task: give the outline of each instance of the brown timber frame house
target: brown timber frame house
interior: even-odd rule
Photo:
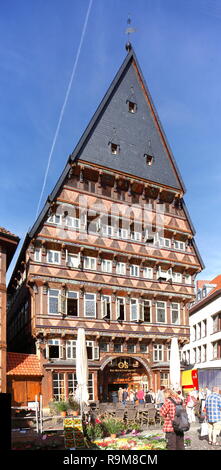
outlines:
[[[79,327],[85,328],[89,365],[89,392],[91,400],[107,400],[121,386],[152,388],[156,391],[161,385],[168,385],[169,359],[171,338],[176,335],[181,348],[189,339],[189,331],[187,306],[194,298],[194,280],[196,275],[204,267],[194,240],[195,232],[183,199],[185,188],[132,47],[128,44],[128,53],[109,89],[68,161],[61,176],[34,225],[26,237],[9,286],[8,334],[9,350],[38,355],[43,369],[42,390],[44,407],[53,399],[63,399],[74,393],[76,382],[75,368],[77,331]]]

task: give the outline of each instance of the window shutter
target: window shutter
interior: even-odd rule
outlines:
[[[102,299],[101,304],[101,314],[102,318],[105,318],[107,315],[107,299]]]
[[[169,268],[167,272],[167,277],[168,281],[170,279],[172,279],[172,268]]]
[[[61,315],[66,315],[67,311],[67,301],[66,294],[60,293],[59,292],[58,305],[58,309],[59,313],[63,314]]]
[[[139,321],[143,322],[144,320],[144,304],[143,302],[139,304]]]
[[[120,302],[118,298],[117,300],[116,307],[117,305],[116,314],[116,319],[118,320],[120,317]]]

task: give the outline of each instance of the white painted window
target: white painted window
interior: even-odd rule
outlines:
[[[78,292],[70,291],[68,291],[66,295],[66,312],[65,312],[67,316],[72,316],[77,317],[79,313],[79,296]]]
[[[181,241],[175,240],[174,243],[174,248],[178,250],[185,251],[185,243]]]
[[[80,227],[80,219],[78,218],[73,217],[69,216],[67,217],[66,218],[66,222],[65,222],[67,226],[72,228],[75,229],[79,229]]]
[[[184,278],[185,280],[185,284],[192,284],[192,278],[190,274],[185,274]]]
[[[153,268],[148,267],[144,267],[143,270],[143,274],[144,278],[151,279],[153,278]]]
[[[126,264],[121,262],[117,262],[116,267],[116,273],[120,275],[125,275],[126,273]]]
[[[139,307],[138,299],[131,299],[130,305],[131,309],[131,321],[138,321]]]
[[[39,262],[41,262],[41,248],[35,248],[34,253],[34,261]]]
[[[101,317],[107,319],[111,319],[111,296],[102,295],[101,298]]]
[[[69,359],[75,359],[76,357],[76,340],[67,340],[66,343],[66,358]]]
[[[96,270],[96,267],[97,259],[93,257],[84,257],[84,269]]]
[[[67,266],[73,268],[79,268],[80,264],[80,252],[79,254],[75,254],[66,252],[66,256]]]
[[[174,283],[182,283],[182,274],[178,272],[172,272],[172,279]]]
[[[161,344],[154,344],[153,351],[153,360],[154,362],[158,362],[163,361],[164,357],[163,359],[164,352],[163,345]]]
[[[137,265],[131,265],[130,268],[130,275],[135,277],[139,277],[139,266]]]
[[[102,259],[101,265],[101,269],[104,273],[105,272],[111,273],[112,271],[112,261],[110,260]]]
[[[171,303],[171,320],[173,324],[180,324],[180,304],[178,303]]]
[[[64,373],[54,373],[52,374],[53,382],[53,396],[54,400],[58,401],[65,400],[66,396],[65,387]]]
[[[159,246],[167,248],[170,248],[171,246],[171,240],[167,238],[161,237],[159,237]]]
[[[124,321],[125,319],[126,310],[125,305],[125,298],[121,297],[118,297],[116,300],[116,316],[117,320],[119,320]]]
[[[114,227],[113,227],[109,225],[102,225],[102,234],[106,236],[113,236],[114,234]]]
[[[84,307],[85,317],[91,318],[95,318],[96,316],[96,294],[85,294],[84,301]]]
[[[130,354],[136,353],[136,346],[133,344],[128,343],[127,346],[127,353]]]
[[[126,229],[120,228],[117,230],[117,234],[116,234],[119,238],[126,239],[128,238],[128,230]]]
[[[136,232],[131,232],[131,239],[135,241],[141,241],[142,239],[142,234],[139,232],[134,231]]]
[[[60,291],[56,289],[49,289],[48,294],[48,313],[51,314],[59,314],[59,303]]]
[[[159,323],[165,323],[166,321],[166,302],[163,302],[157,301],[156,304],[157,321]]]
[[[62,358],[62,348],[59,339],[50,339],[52,340],[48,340],[46,347],[46,357],[49,359],[57,359]]]
[[[89,360],[99,360],[99,347],[94,345],[94,341],[86,341],[87,355]]]
[[[60,264],[60,252],[58,251],[52,250],[48,250],[47,253],[47,262],[53,264]]]
[[[53,214],[54,215],[50,215],[47,220],[48,223],[57,224],[59,224],[57,225],[61,224],[62,220],[61,215]]]

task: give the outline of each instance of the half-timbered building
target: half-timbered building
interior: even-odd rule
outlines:
[[[189,339],[189,331],[187,306],[194,297],[194,278],[203,265],[194,240],[195,232],[184,201],[185,188],[133,49],[129,44],[128,51],[123,63],[75,149],[69,158],[62,174],[34,225],[27,235],[9,286],[10,305],[8,313],[8,342],[11,351],[37,354],[41,362],[44,375],[42,383],[44,406],[52,399],[60,399],[74,392],[76,385],[75,365],[77,332],[79,327],[85,328],[89,368],[89,389],[90,399],[105,400],[122,385],[157,389],[162,385],[168,385],[169,359],[171,338],[176,335],[181,348]]]

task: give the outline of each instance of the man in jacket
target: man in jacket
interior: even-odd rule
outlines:
[[[219,388],[217,387],[213,387],[212,392],[207,398],[205,404],[207,420],[208,420],[208,428],[209,440],[209,444],[216,446],[218,446],[217,438],[220,432],[221,428],[221,397],[219,393]]]

